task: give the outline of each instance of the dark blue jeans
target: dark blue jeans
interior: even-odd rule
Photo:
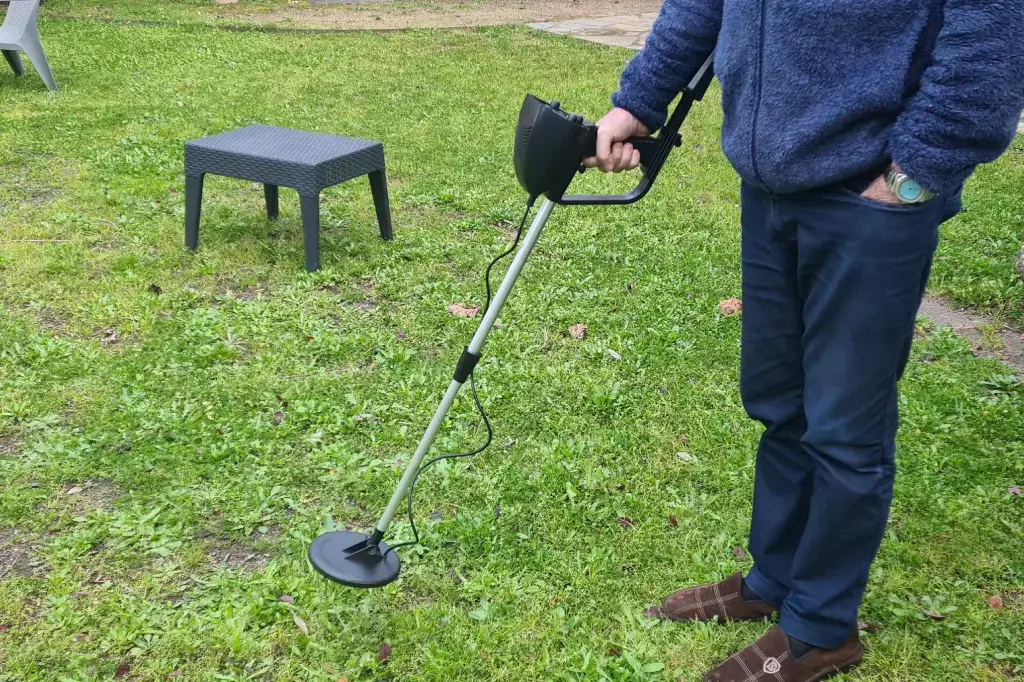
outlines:
[[[746,578],[751,590],[780,608],[780,627],[788,634],[818,647],[837,648],[857,628],[858,608],[888,520],[895,470],[894,452],[898,420],[897,383],[908,360],[916,319],[938,240],[938,226],[960,209],[959,193],[950,199],[937,198],[913,207],[888,206],[863,198],[853,189],[837,187],[795,195],[772,195],[746,184],[742,190],[742,245],[743,305],[740,389],[747,413],[765,426],[757,454],[750,549],[756,565]]]

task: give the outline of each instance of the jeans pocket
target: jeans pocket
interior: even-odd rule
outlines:
[[[937,199],[934,197],[925,201],[912,204],[892,204],[868,198],[844,185],[840,185],[839,190],[841,194],[855,201],[861,205],[873,209],[891,212],[907,214],[913,214],[924,211],[930,207]]]

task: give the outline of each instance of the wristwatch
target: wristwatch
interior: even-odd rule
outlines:
[[[935,194],[925,189],[917,182],[912,179],[906,174],[897,170],[891,164],[887,169],[885,175],[886,182],[889,188],[903,204],[914,204],[923,202],[933,198]]]

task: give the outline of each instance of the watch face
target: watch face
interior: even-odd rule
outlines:
[[[920,185],[911,179],[904,179],[898,186],[897,192],[900,199],[907,202],[913,202],[918,200],[922,193],[922,189]]]

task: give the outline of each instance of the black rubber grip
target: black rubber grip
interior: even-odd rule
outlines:
[[[453,379],[461,384],[465,383],[471,375],[481,356],[471,353],[467,347],[460,357],[454,373]]]

